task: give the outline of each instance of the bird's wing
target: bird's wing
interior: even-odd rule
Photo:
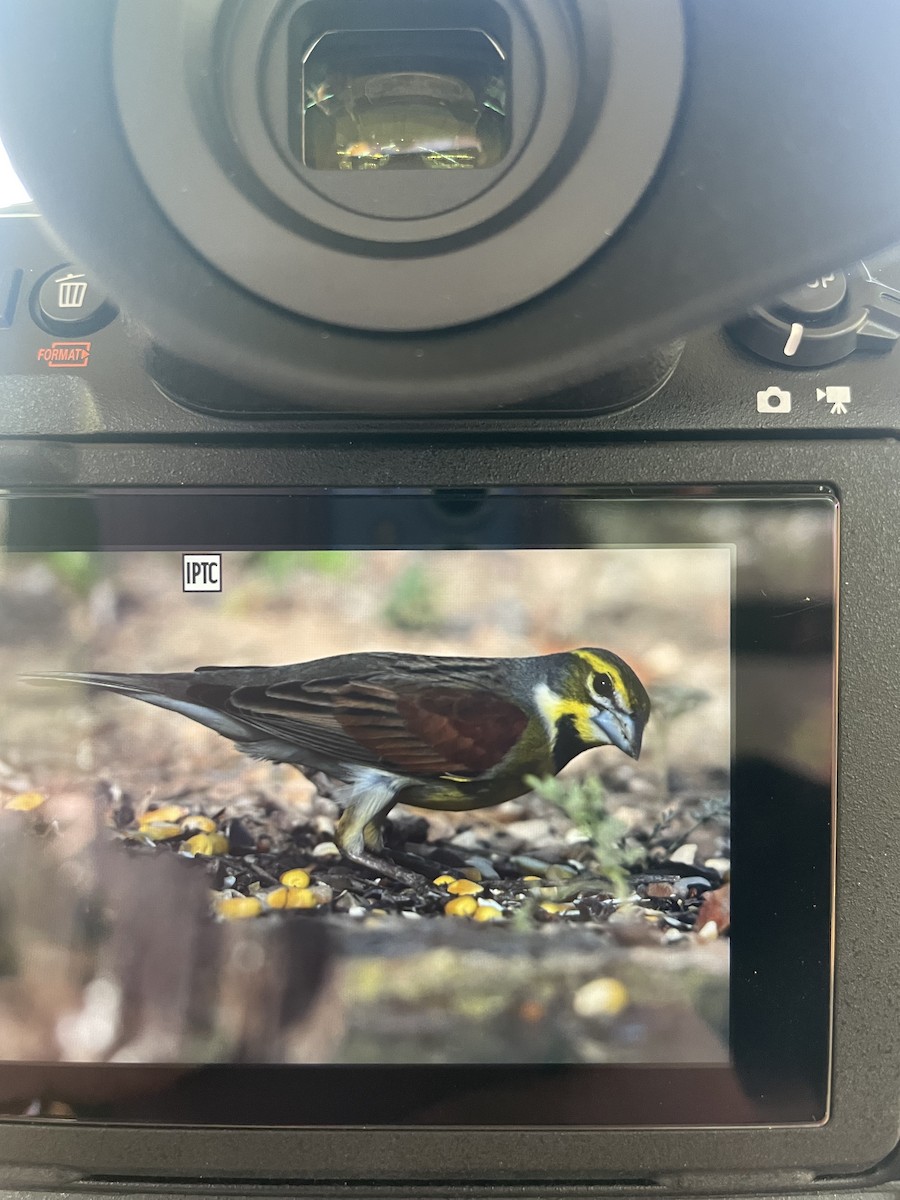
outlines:
[[[449,684],[404,680],[395,685],[367,680],[308,679],[237,688],[230,696],[229,708],[252,722],[284,738],[351,764],[377,765],[419,777],[459,776],[466,779],[488,771],[503,759],[523,733],[529,716],[520,706],[496,693],[454,682]]]

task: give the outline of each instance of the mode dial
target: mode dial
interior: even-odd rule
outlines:
[[[758,306],[745,316],[727,327],[729,333],[738,343],[769,361],[783,366],[820,367],[840,361],[858,350],[889,352],[900,338],[900,292],[873,278],[863,263],[847,272],[834,271],[793,290],[767,304]]]

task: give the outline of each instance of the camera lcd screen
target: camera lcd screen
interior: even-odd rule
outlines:
[[[143,494],[8,498],[0,576],[0,657],[5,681],[0,749],[0,859],[5,897],[0,920],[0,1103],[7,1116],[288,1124],[716,1124],[823,1120],[827,1105],[837,506],[832,496],[644,496],[495,490],[469,493]]]

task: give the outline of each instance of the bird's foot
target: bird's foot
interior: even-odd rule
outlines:
[[[344,856],[352,863],[364,867],[378,875],[392,879],[415,891],[419,895],[432,900],[446,901],[447,897],[438,889],[433,886],[430,876],[408,868],[390,860],[364,850],[351,852],[345,849]],[[423,866],[427,865],[425,860],[421,860]]]

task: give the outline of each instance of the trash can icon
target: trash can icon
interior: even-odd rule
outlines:
[[[58,288],[58,305],[60,309],[81,309],[85,302],[88,284],[84,275],[71,273],[54,281]]]

